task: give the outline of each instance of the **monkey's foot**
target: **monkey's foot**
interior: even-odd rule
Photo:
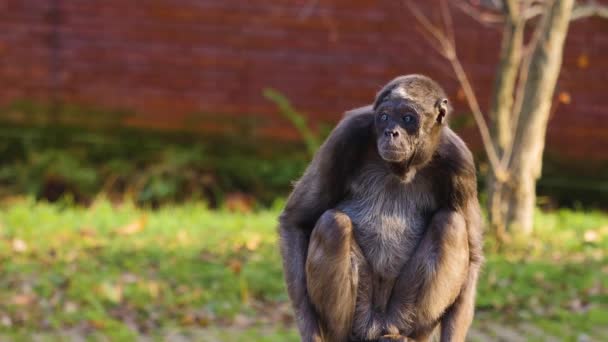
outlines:
[[[381,336],[378,342],[408,342],[408,338],[404,336],[397,334],[389,334]]]

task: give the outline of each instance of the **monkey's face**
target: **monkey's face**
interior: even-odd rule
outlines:
[[[393,163],[401,163],[405,162],[408,168],[414,158],[419,141],[422,137],[421,126],[421,116],[414,103],[405,99],[391,99],[385,101],[376,108],[376,113],[375,122],[377,141],[377,147],[379,154],[385,161]]]

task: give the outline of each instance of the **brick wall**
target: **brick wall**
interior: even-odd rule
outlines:
[[[284,93],[296,107],[309,115],[314,122],[335,122],[344,110],[370,102],[379,87],[397,74],[424,73],[439,80],[450,94],[459,115],[465,115],[466,105],[458,95],[458,86],[446,64],[417,33],[413,19],[398,1],[344,0],[149,0],[135,1],[113,0],[0,0],[0,102],[5,105],[19,98],[96,108],[126,109],[135,113],[122,119],[122,124],[173,129],[218,129],[238,118],[248,117],[259,134],[278,137],[294,137],[294,131],[276,112],[276,108],[261,96],[264,88],[273,87]],[[555,155],[578,159],[587,158],[608,162],[608,95],[608,21],[594,18],[574,22],[568,37],[564,64],[557,91],[570,93],[572,102],[559,105],[550,122],[547,151]],[[487,106],[498,54],[500,35],[498,30],[484,27],[454,9],[454,22],[460,57],[472,77],[483,106]],[[466,129],[467,139],[475,146],[475,129]],[[430,10],[434,0],[423,5]]]

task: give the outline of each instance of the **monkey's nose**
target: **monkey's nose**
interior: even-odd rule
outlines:
[[[391,129],[387,129],[384,131],[384,135],[388,137],[395,138],[399,136],[399,132],[396,130]]]

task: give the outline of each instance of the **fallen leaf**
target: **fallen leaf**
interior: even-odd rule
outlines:
[[[592,230],[587,230],[584,234],[584,241],[588,243],[590,243],[597,242],[599,239],[599,235],[596,231]]]
[[[81,236],[86,237],[93,237],[97,235],[97,231],[94,228],[90,227],[83,227],[79,232]]]
[[[248,250],[252,251],[256,250],[259,246],[261,241],[262,240],[260,235],[259,234],[255,234],[248,239],[245,245],[246,246]]]
[[[190,238],[188,232],[183,230],[180,230],[177,235],[177,240],[178,238],[179,243],[183,245],[188,243],[189,241],[190,243]]]
[[[23,306],[28,305],[34,302],[34,298],[32,295],[26,294],[19,294],[14,296],[12,300],[13,304],[17,305],[18,306]]]
[[[117,284],[113,284],[106,282],[100,286],[100,290],[104,297],[111,301],[112,302],[117,303],[121,302],[123,295],[123,290],[121,285]]]
[[[152,298],[158,298],[159,293],[160,291],[160,287],[158,283],[156,282],[148,282],[147,284],[148,292]]]
[[[238,260],[234,259],[230,261],[228,265],[229,269],[234,273],[238,275],[241,271],[242,269],[242,263]]]
[[[90,325],[96,329],[103,329],[106,325],[103,321],[99,320],[89,320]]]
[[[147,218],[145,215],[130,223],[117,229],[116,228],[116,233],[120,235],[132,235],[140,232],[143,231],[147,222]]]
[[[191,325],[195,323],[196,319],[194,315],[189,313],[182,317],[181,322],[182,325]]]
[[[2,316],[2,319],[1,317],[0,322],[3,326],[8,327],[12,326],[12,321],[10,317],[6,316]]]
[[[225,204],[226,208],[231,211],[238,212],[251,212],[254,204],[256,200],[250,195],[238,192],[233,192],[235,193],[230,193],[226,195]]]
[[[137,275],[135,275],[131,273],[124,273],[123,275],[122,273],[121,279],[124,283],[129,284],[131,284],[137,282]]]
[[[573,298],[568,304],[568,308],[572,311],[577,312],[575,313],[580,313],[584,312],[587,308],[588,305],[587,305],[580,300],[582,299],[577,298]]]
[[[78,310],[78,306],[76,303],[69,301],[67,301],[64,305],[64,312],[69,313],[74,313]]]
[[[245,328],[251,325],[252,325],[253,321],[251,318],[246,316],[242,314],[237,314],[234,318],[233,322],[234,326],[238,327],[239,328]]]
[[[27,245],[23,240],[16,238],[12,240],[12,247],[14,251],[18,253],[22,253],[26,251],[27,249]]]

